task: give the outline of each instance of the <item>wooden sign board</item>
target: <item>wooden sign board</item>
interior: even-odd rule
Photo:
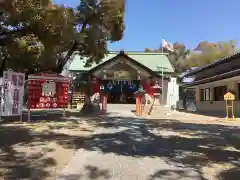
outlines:
[[[114,72],[114,79],[124,80],[128,80],[130,77],[130,73],[127,71],[118,71]]]
[[[231,101],[235,100],[235,95],[229,92],[224,95],[224,99],[225,101],[228,100],[233,100]]]

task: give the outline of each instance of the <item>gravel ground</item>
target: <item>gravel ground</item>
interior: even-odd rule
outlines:
[[[56,179],[56,173],[67,165],[78,148],[83,144],[84,140],[90,138],[94,128],[86,121],[88,120],[92,122],[92,117],[90,120],[86,118],[78,118],[78,120],[62,119],[60,121],[52,120],[54,121],[49,120],[45,121],[42,116],[38,116],[39,121],[29,122],[7,122],[0,124],[0,179],[8,180],[9,179],[35,179],[33,180],[44,179],[49,180]]]
[[[134,116],[130,110],[133,106],[119,105],[109,106],[109,113],[106,117],[102,117],[102,123],[95,131],[93,137],[85,142],[75,155],[72,160],[59,174],[58,180],[78,179],[91,180],[89,179],[106,180],[153,180],[157,179],[172,180],[199,180],[208,179],[215,180],[219,179],[226,180],[231,180],[238,179],[240,172],[240,151],[239,126],[213,123],[209,124],[200,122],[205,120],[194,121],[184,118],[184,114],[179,114],[175,115],[176,119],[171,117],[163,119],[153,118],[145,119],[140,119]],[[164,117],[165,114],[159,114]]]

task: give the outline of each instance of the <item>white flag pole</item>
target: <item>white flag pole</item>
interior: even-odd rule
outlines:
[[[161,47],[161,51],[163,54],[163,37],[162,40]]]
[[[164,77],[163,70],[164,68],[162,66],[161,70],[162,82],[162,106],[164,103]]]

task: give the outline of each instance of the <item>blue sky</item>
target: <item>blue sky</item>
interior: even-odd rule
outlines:
[[[201,41],[207,40],[213,42],[217,41],[235,40],[240,44],[240,13],[239,15],[240,0],[162,0],[127,0],[125,18],[125,22],[126,28],[123,39],[119,42],[109,44],[109,50],[116,50],[123,49],[127,51],[143,51],[146,47],[151,48],[157,48],[160,46],[162,37],[171,43],[176,42],[184,43],[188,48],[192,49]],[[74,7],[79,3],[79,0],[52,0],[56,3],[63,4]]]

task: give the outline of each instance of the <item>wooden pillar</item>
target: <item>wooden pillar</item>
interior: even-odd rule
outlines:
[[[214,87],[210,87],[210,101],[214,101]]]

